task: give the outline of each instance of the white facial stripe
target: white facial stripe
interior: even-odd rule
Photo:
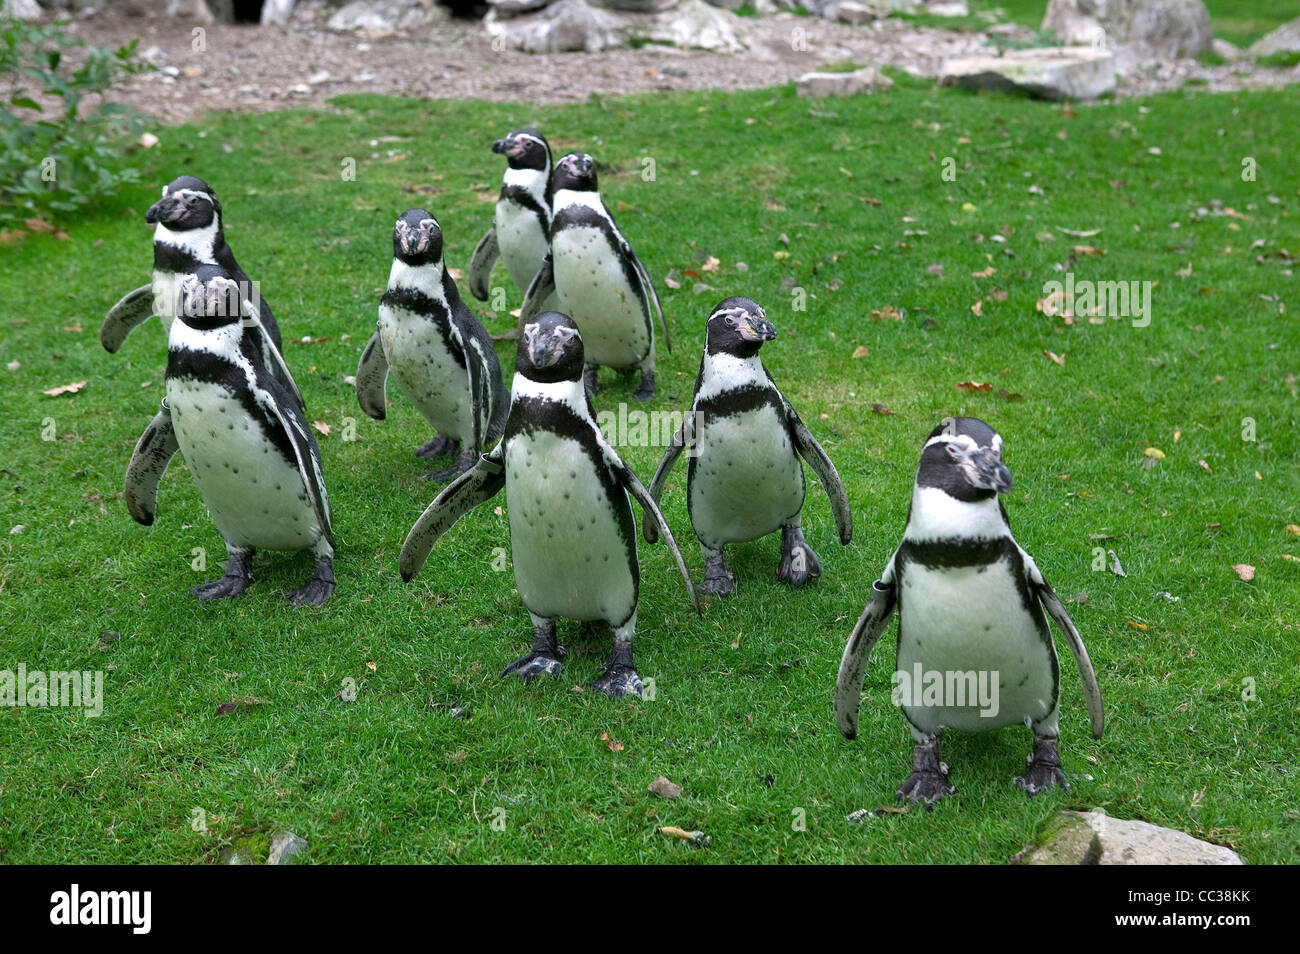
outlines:
[[[516,133],[511,137],[517,140],[526,140],[537,144],[544,147],[546,146],[539,138],[528,133]]]
[[[184,198],[197,198],[212,203],[212,197],[206,193],[200,191],[188,189],[180,189],[171,194],[171,197]],[[164,187],[163,196],[168,197],[166,187]]]

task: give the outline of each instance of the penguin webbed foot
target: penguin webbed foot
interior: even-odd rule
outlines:
[[[554,622],[546,626],[535,626],[533,648],[531,652],[509,664],[500,674],[503,678],[513,673],[518,675],[523,683],[528,684],[544,674],[556,679],[565,668],[561,660],[565,653],[565,648],[557,644]]]
[[[330,598],[336,588],[336,582],[333,571],[331,559],[318,559],[315,564],[312,575],[306,585],[292,592],[289,596],[289,601],[295,609],[307,605],[323,606]]]
[[[244,593],[254,581],[251,565],[251,552],[242,554],[235,554],[230,557],[225,574],[221,578],[204,583],[191,589],[190,593],[201,602],[208,602],[219,599],[234,599]]]
[[[644,402],[652,400],[655,394],[655,372],[651,370],[649,371],[642,371],[640,386],[633,396],[636,400]]]
[[[423,479],[438,483],[448,483],[467,471],[477,463],[478,455],[471,451],[466,450],[460,453],[452,467],[438,471],[429,472],[423,475]]]
[[[613,654],[605,666],[604,673],[594,681],[593,688],[616,701],[628,695],[644,697],[644,686],[634,667],[630,643],[616,643]]]
[[[1035,736],[1033,750],[1027,758],[1029,769],[1025,774],[1016,778],[1014,783],[1031,797],[1042,791],[1047,791],[1057,787],[1063,790],[1070,790],[1059,755],[1057,737],[1049,737]]]
[[[783,528],[782,537],[782,558],[777,571],[777,578],[798,588],[821,576],[821,568],[818,555],[807,543],[799,527]]]
[[[706,557],[705,578],[696,588],[698,592],[725,598],[733,595],[736,591],[736,585],[735,578],[726,567],[723,556],[720,554],[715,557]]]
[[[452,440],[442,435],[437,435],[415,451],[416,456],[427,459],[446,456],[459,452],[460,442]]]
[[[948,766],[940,760],[937,739],[932,739],[926,742],[915,744],[913,772],[896,792],[896,800],[925,804],[926,811],[931,811],[935,802],[957,791],[948,778]]]

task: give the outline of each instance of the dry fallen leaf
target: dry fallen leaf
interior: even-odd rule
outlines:
[[[1160,449],[1153,447],[1147,447],[1144,451],[1145,456],[1159,460],[1165,459],[1166,455]]]
[[[1300,562],[1300,557],[1285,552],[1280,554],[1280,557],[1285,560],[1292,562]]]
[[[873,403],[870,408],[874,413],[882,415],[892,415],[895,413],[888,407],[879,403]]]
[[[1104,256],[1104,251],[1089,245],[1076,245],[1071,247],[1072,251],[1076,254],[1086,256]]]
[[[672,826],[662,826],[657,830],[662,834],[674,838],[688,842],[697,846],[706,847],[709,845],[709,838],[701,831],[694,831],[688,832],[680,828]]]
[[[852,353],[851,358],[858,359],[867,357],[870,353],[869,349],[865,346],[858,346]]]
[[[313,421],[313,427],[323,435],[328,437],[331,432],[331,428],[329,424],[321,421]]]
[[[1112,573],[1117,576],[1126,578],[1127,576],[1116,553],[1113,549],[1107,551],[1109,558],[1109,568]]]
[[[243,710],[261,706],[270,706],[270,701],[249,696],[245,696],[221,704],[217,707],[216,715],[221,716],[228,715],[238,710]]]
[[[971,277],[982,278],[989,277],[996,273],[997,269],[992,266],[990,266],[981,271],[971,273]]]
[[[661,775],[651,782],[648,788],[648,792],[670,799],[678,797],[682,793],[682,788],[665,777]]]
[[[608,732],[603,732],[599,739],[606,742],[611,752],[618,752],[624,750],[624,745],[620,742],[612,738]]]
[[[1289,524],[1285,526],[1286,531],[1296,536],[1300,536],[1300,525],[1293,524]]]
[[[85,380],[55,387],[44,391],[43,393],[52,397],[56,397],[66,393],[75,394],[85,387],[88,382]]]
[[[1198,463],[1207,473],[1212,474],[1213,472],[1210,466],[1204,459],[1199,459]]]
[[[666,286],[672,289],[681,289],[681,283],[670,275],[665,277],[664,282]]]
[[[1149,628],[1148,624],[1132,621],[1128,621],[1128,625],[1129,627],[1143,631],[1147,631]]]
[[[982,300],[977,300],[971,307],[971,311],[977,316],[982,316]]]
[[[716,272],[719,270],[720,260],[713,256],[708,256],[706,260],[701,266],[701,271],[706,272]]]
[[[1237,574],[1242,581],[1249,582],[1253,580],[1255,576],[1255,572],[1256,568],[1252,565],[1246,564],[1236,564],[1231,567]]]
[[[990,383],[973,381],[960,382],[956,384],[956,388],[963,391],[983,393],[991,393],[994,386]]]
[[[1044,349],[1043,354],[1049,358],[1054,363],[1060,366],[1064,366],[1065,360],[1064,355],[1058,355],[1049,350]]]
[[[896,309],[891,305],[886,305],[880,309],[872,309],[869,314],[873,320],[888,320],[901,321],[903,317],[902,313]]]

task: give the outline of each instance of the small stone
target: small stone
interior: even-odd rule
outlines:
[[[1037,846],[1025,849],[1014,860],[1024,864],[1070,865],[1085,864],[1112,865],[1240,865],[1245,863],[1237,853],[1228,848],[1203,841],[1183,832],[1140,821],[1113,818],[1098,809],[1085,813],[1070,811],[1060,812],[1048,822]]]
[[[802,75],[795,79],[796,94],[801,97],[848,96],[886,90],[893,86],[893,81],[870,66],[855,71],[846,73],[833,73],[811,72]]]
[[[295,859],[306,852],[309,843],[304,839],[289,832],[282,832],[272,835],[269,852],[266,863],[270,865],[285,865],[295,863]]]
[[[672,782],[665,777],[661,775],[649,784],[648,789],[649,792],[669,799],[677,798],[682,793],[682,787]]]

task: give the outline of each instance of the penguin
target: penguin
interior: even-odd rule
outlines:
[[[873,587],[872,597],[845,646],[835,691],[835,716],[838,728],[849,740],[856,737],[861,692],[872,649],[897,605],[899,622],[894,698],[910,726],[914,742],[913,772],[897,791],[897,798],[930,806],[955,791],[939,752],[939,737],[944,728],[978,732],[1021,723],[1033,732],[1028,771],[1015,782],[1031,796],[1057,786],[1068,788],[1058,749],[1060,683],[1057,655],[1044,609],[1055,621],[1075,657],[1094,737],[1102,738],[1104,718],[1100,691],[1088,652],[1069,614],[1031,557],[1014,540],[1000,495],[1011,491],[1012,477],[1002,458],[1002,437],[984,421],[968,417],[948,418],[931,432],[923,447],[902,541]],[[977,704],[966,692],[986,679],[989,693]],[[931,692],[936,674],[949,692]]]
[[[635,498],[667,542],[697,614],[699,607],[684,560],[653,498],[600,432],[583,381],[584,357],[582,337],[575,322],[562,313],[547,312],[526,323],[518,344],[510,412],[503,439],[471,469],[443,490],[418,519],[402,546],[398,565],[403,579],[409,582],[426,560],[433,545],[461,516],[505,489],[515,581],[533,624],[533,650],[506,667],[501,676],[517,674],[525,684],[545,674],[556,678],[563,668],[564,649],[557,644],[556,618],[607,622],[613,633],[613,652],[593,687],[613,699],[644,693],[632,654],[640,583],[635,519],[630,498]]]
[[[806,542],[800,526],[806,491],[801,457],[813,467],[830,501],[842,545],[848,545],[852,536],[852,517],[847,495],[835,467],[773,380],[758,354],[763,344],[778,335],[762,307],[747,297],[730,297],[717,304],[706,322],[706,342],[690,411],[665,452],[651,482],[650,493],[658,504],[669,476],[683,448],[690,445],[687,488],[688,510],[705,562],[705,577],[697,589],[726,598],[735,591],[736,582],[724,563],[724,545],[754,540],[781,529],[782,541],[777,577],[798,588],[821,575],[820,558]],[[653,528],[648,522],[643,531],[652,539]]]
[[[336,586],[333,570],[334,538],[320,455],[301,400],[266,368],[256,341],[240,326],[258,322],[257,306],[240,292],[239,284],[217,266],[203,266],[182,281],[180,306],[170,328],[166,392],[176,442],[196,480],[214,524],[225,541],[229,558],[225,575],[190,591],[201,601],[238,597],[253,581],[251,559],[255,549],[311,550],[316,561],[309,581],[289,596],[292,606],[327,603]]]
[[[469,270],[469,287],[472,294],[481,301],[488,301],[490,276],[498,257],[502,260],[512,280],[522,295],[540,268],[549,250],[551,153],[546,139],[536,129],[518,129],[492,144],[492,151],[505,156],[508,162],[494,216],[494,222],[474,249]],[[555,306],[553,294],[541,306],[540,310],[549,310]]]
[[[651,278],[620,231],[599,193],[594,159],[583,153],[570,153],[557,162],[551,178],[551,203],[550,252],[530,284],[521,313],[521,325],[542,310],[543,303],[554,293],[560,311],[569,314],[583,331],[587,366],[584,378],[589,391],[597,391],[596,371],[599,366],[641,370],[641,384],[634,396],[642,402],[652,399],[655,387],[655,341],[652,311],[658,315],[666,348],[671,351],[666,324]]]
[[[269,303],[260,294],[260,290],[239,267],[224,235],[220,204],[213,189],[202,179],[188,175],[178,177],[162,188],[162,197],[146,211],[146,223],[155,224],[153,280],[122,297],[109,311],[100,329],[101,345],[115,354],[133,330],[156,313],[167,333],[176,314],[181,283],[203,265],[214,265],[240,286],[244,294],[257,303],[258,321],[251,332],[263,354],[263,362],[277,379],[301,398],[299,390],[281,355],[281,335]],[[140,437],[127,469],[127,507],[132,518],[145,525],[151,525],[156,513],[156,487],[177,447],[165,403]]]
[[[214,191],[205,181],[194,176],[182,175],[163,187],[161,198],[146,211],[145,221],[155,225],[153,278],[150,284],[139,287],[121,298],[109,311],[101,327],[101,345],[111,353],[117,353],[129,333],[156,313],[167,332],[176,313],[180,284],[202,265],[218,265],[233,280],[249,288],[256,287],[237,263],[225,238],[220,204]],[[266,334],[277,349],[282,347],[280,332],[269,303],[259,296],[259,321]]]
[[[356,394],[362,410],[377,421],[386,417],[386,383],[390,370],[404,392],[438,433],[415,453],[423,458],[459,454],[452,468],[427,474],[426,479],[448,481],[474,465],[483,447],[495,444],[500,438],[509,408],[509,398],[504,389],[498,358],[486,330],[460,298],[455,282],[443,263],[443,236],[438,223],[426,209],[409,209],[398,218],[393,233],[394,258],[386,291],[380,300],[378,328],[365,347],[356,374]]]

